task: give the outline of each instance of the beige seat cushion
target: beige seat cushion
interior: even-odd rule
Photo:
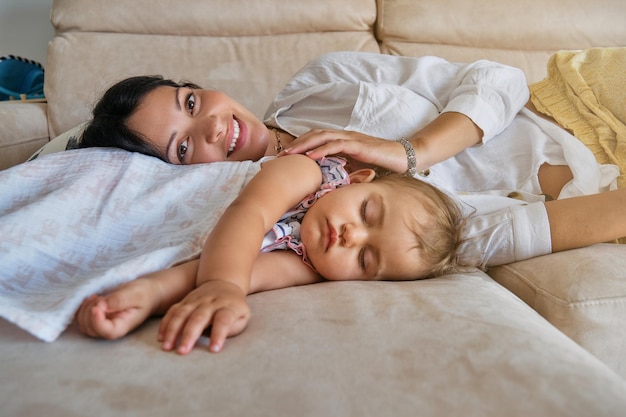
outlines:
[[[626,299],[626,245],[600,244],[587,248],[562,252],[491,269],[489,273],[495,280],[513,292],[554,325],[575,341],[601,359],[626,378]]]
[[[249,297],[252,317],[246,332],[229,340],[221,354],[211,354],[201,345],[186,357],[161,351],[156,340],[158,321],[154,319],[126,338],[115,342],[91,340],[71,329],[52,344],[45,344],[0,319],[0,372],[0,400],[3,416],[73,416],[77,415],[120,416],[345,416],[622,416],[626,406],[626,382],[605,365],[556,329],[518,298],[481,272],[413,282],[331,282],[255,294]]]
[[[5,169],[17,164],[25,161],[34,152],[39,148],[48,142],[48,130],[46,113],[47,105],[44,103],[20,103],[2,102],[0,105],[0,119],[3,123],[0,127],[0,170]]]

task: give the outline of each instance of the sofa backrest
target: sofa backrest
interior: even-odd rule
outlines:
[[[160,74],[169,78],[194,82],[204,87],[219,89],[235,98],[261,117],[273,97],[290,77],[309,60],[325,52],[340,50],[380,51],[373,34],[377,7],[373,0],[291,0],[278,2],[274,0],[186,0],[182,1],[126,0],[54,0],[51,18],[57,34],[49,45],[46,77],[46,96],[48,100],[51,137],[55,136],[89,118],[92,106],[104,90],[114,82],[131,75]]]
[[[341,50],[356,50],[415,56],[438,55],[453,61],[466,62],[484,58],[514,65],[525,70],[531,82],[543,78],[548,57],[556,50],[606,46],[626,45],[626,3],[622,0],[524,0],[487,0],[477,1],[455,0],[187,0],[180,1],[129,0],[54,0],[51,17],[56,33],[48,48],[45,92],[48,102],[49,129],[51,138],[88,119],[93,105],[107,87],[125,77],[143,74],[158,74],[177,80],[192,81],[204,87],[222,90],[244,104],[260,117],[273,97],[290,77],[309,60],[325,52]]]
[[[602,46],[626,46],[626,0],[522,0],[484,0],[478,1],[456,0],[378,0],[378,15],[376,31],[383,53],[408,56],[437,55],[454,62],[469,62],[481,59],[489,59],[524,69],[529,82],[536,82],[545,77],[548,58],[557,50],[572,49],[583,49]]]

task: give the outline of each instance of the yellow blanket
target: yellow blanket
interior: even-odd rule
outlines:
[[[609,163],[619,166],[621,174],[618,178],[618,188],[626,187],[626,46],[613,48],[595,48],[579,51],[561,51],[554,54],[549,60],[547,78],[530,86],[531,99],[538,111],[551,117],[581,140],[594,154],[599,163]]]

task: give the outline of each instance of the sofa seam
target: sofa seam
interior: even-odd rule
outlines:
[[[572,309],[588,306],[614,304],[624,304],[626,301],[623,296],[619,298],[615,297],[604,297],[598,300],[589,300],[567,301],[561,297],[560,297],[545,289],[540,288],[536,285],[532,283],[516,270],[508,265],[502,265],[507,271],[511,272],[526,285],[535,291],[535,300],[538,294],[539,295],[556,302],[563,307],[566,307]]]

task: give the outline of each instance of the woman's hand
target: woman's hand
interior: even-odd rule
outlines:
[[[245,328],[250,317],[250,309],[247,303],[244,291],[235,284],[225,281],[214,280],[205,282],[192,291],[180,302],[173,305],[162,319],[159,329],[159,339],[164,350],[169,351],[177,347],[178,354],[186,354],[191,351],[204,330],[210,325],[212,326],[209,349],[213,352],[219,352],[223,346],[226,338],[241,333]]]
[[[304,153],[313,159],[318,159],[328,155],[337,154],[348,157],[349,162],[373,165],[398,173],[403,173],[407,171],[407,156],[403,146],[395,140],[386,140],[351,131],[314,129],[297,138],[281,155],[299,153]],[[482,130],[466,115],[454,112],[445,112],[406,139],[410,141],[415,151],[417,171],[425,170],[436,164],[456,155],[469,147],[481,143],[483,136]],[[361,165],[351,166],[353,170],[365,167]]]
[[[340,155],[348,158],[351,170],[367,167],[376,166],[399,173],[404,173],[407,169],[406,154],[402,145],[394,141],[381,139],[352,131],[321,129],[313,129],[294,140],[290,146],[278,156],[290,154],[303,153],[313,159],[318,159],[330,155]]]

